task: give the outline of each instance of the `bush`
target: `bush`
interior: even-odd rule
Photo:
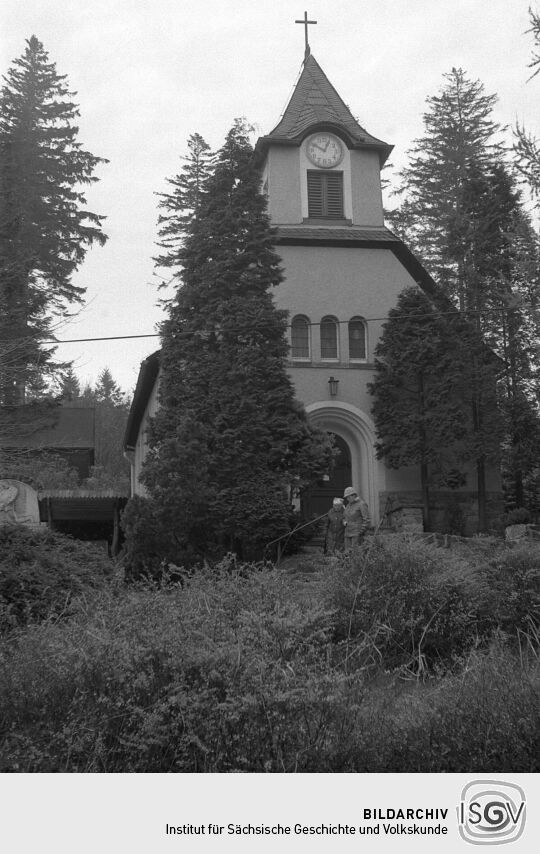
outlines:
[[[345,555],[327,584],[327,594],[337,611],[335,624],[336,640],[341,641],[347,659],[357,666],[377,665],[389,669],[400,666],[414,667],[415,671],[449,659],[471,646],[477,631],[477,611],[488,594],[484,579],[470,564],[450,552],[422,542],[409,541],[400,535],[379,540],[367,540],[362,549],[351,556]]]
[[[540,550],[537,544],[523,543],[510,548],[502,549],[490,559],[484,569],[485,576],[491,592],[490,607],[487,616],[492,625],[514,635],[518,632],[540,631]]]
[[[141,496],[135,496],[128,501],[121,517],[121,525],[125,535],[125,576],[127,581],[139,581],[145,579],[160,581],[169,563],[189,567],[202,563],[205,558],[203,551],[197,552],[193,545],[179,538],[173,531],[173,525],[167,525],[154,499]],[[208,559],[213,556],[208,548]]]
[[[77,470],[69,465],[68,460],[56,453],[41,449],[37,452],[25,451],[4,452],[2,460],[2,476],[23,481],[37,490],[72,489],[79,487],[79,475]]]
[[[456,673],[445,680],[440,690],[434,692],[434,701],[428,727],[429,737],[424,740],[424,750],[414,770],[458,772],[465,768],[479,772],[537,772],[540,768],[540,731],[538,725],[540,709],[540,671],[537,657],[532,668],[521,667],[502,637],[496,638],[486,651],[477,650],[461,661]]]
[[[320,607],[309,608],[289,600],[287,582],[277,571],[243,566],[242,573],[225,564],[212,573],[201,572],[181,588],[146,590],[133,588],[119,599],[103,593],[91,604],[81,602],[77,616],[69,624],[33,627],[5,652],[0,673],[0,711],[5,731],[17,731],[17,737],[6,741],[2,750],[10,769],[37,771],[258,771],[303,768],[325,732],[329,720],[339,714],[335,697],[348,679],[330,669],[325,658],[331,619]]]
[[[135,496],[128,501],[121,517],[121,525],[125,535],[125,559],[126,579],[133,580],[144,578],[159,578],[165,553],[171,551],[172,545],[169,534],[160,523],[155,505],[151,499],[140,496]]]
[[[484,772],[537,772],[540,768],[540,732],[538,727],[540,676],[538,660],[532,668],[522,667],[502,639],[497,639],[485,650],[476,650],[455,663],[454,671],[439,679],[427,682],[415,681],[398,687],[398,683],[389,681],[373,688],[359,711],[342,768],[337,770],[370,772],[431,773]]]
[[[24,526],[0,526],[0,632],[38,620],[70,613],[73,597],[84,591],[102,586],[112,571],[112,564],[104,553],[92,545],[76,541],[48,529],[33,530]]]
[[[448,552],[398,539],[368,547],[354,560],[327,559],[307,581],[297,581],[267,565],[237,565],[232,556],[213,569],[202,569],[184,580],[184,585],[102,586],[72,601],[68,619],[29,625],[0,642],[0,771],[47,772],[437,772],[496,771],[534,772],[540,770],[538,734],[539,690],[538,645],[532,633],[523,641],[520,655],[502,632],[485,645],[470,629],[476,602],[486,607],[484,574]],[[410,653],[432,665],[432,676],[417,666],[415,679],[402,667],[390,673],[366,664],[371,656],[410,663]],[[358,607],[359,590],[365,592],[380,618],[378,639],[362,634],[360,620],[367,621],[367,607]],[[466,590],[473,604],[471,613],[462,610]],[[406,649],[406,626],[416,640]],[[443,668],[437,666],[443,649],[449,654]],[[456,630],[456,647],[451,650],[451,628]],[[460,588],[458,600],[452,597],[457,584]]]
[[[504,527],[519,524],[527,524],[531,522],[531,515],[528,509],[521,507],[508,512],[504,517]]]

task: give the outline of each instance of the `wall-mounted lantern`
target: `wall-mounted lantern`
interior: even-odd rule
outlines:
[[[338,392],[338,390],[339,380],[334,378],[335,377],[331,376],[328,381],[330,391],[330,395],[333,397],[337,396]]]

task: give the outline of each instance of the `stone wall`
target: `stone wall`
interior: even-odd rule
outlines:
[[[432,491],[430,495],[431,527],[433,531],[464,536],[472,536],[478,532],[478,515],[477,492],[457,491]],[[421,492],[380,492],[380,517],[384,528],[396,531],[419,532],[423,531],[423,521]],[[495,527],[504,510],[502,493],[487,493],[488,527]]]

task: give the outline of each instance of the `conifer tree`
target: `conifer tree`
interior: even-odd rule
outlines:
[[[400,174],[400,187],[397,194],[402,200],[398,209],[391,216],[392,223],[423,261],[448,294],[464,309],[467,303],[467,270],[463,247],[449,239],[451,234],[461,227],[466,227],[463,199],[471,168],[486,169],[499,158],[502,150],[498,137],[502,129],[491,116],[497,99],[495,95],[486,95],[482,82],[469,80],[462,69],[453,68],[445,77],[445,84],[438,94],[427,99],[428,109],[423,116],[425,132],[423,136],[415,141],[409,152],[409,164]]]
[[[115,406],[125,406],[125,396],[120,387],[114,379],[109,368],[105,367],[100,374],[94,390],[95,397],[98,403],[103,403]]]
[[[158,218],[159,247],[165,251],[154,259],[157,265],[178,270],[182,262],[182,249],[188,226],[192,219],[197,216],[203,200],[207,182],[211,174],[213,157],[210,147],[200,135],[196,133],[190,136],[187,143],[188,153],[183,159],[184,164],[180,173],[167,181],[171,188],[171,192],[159,194],[159,208],[164,211]]]
[[[514,129],[515,142],[514,149],[516,157],[515,164],[538,202],[540,198],[540,146],[538,140],[530,133],[526,129],[524,125],[518,122]],[[530,80],[536,77],[540,72],[540,13],[529,7],[530,32],[532,33],[534,42],[534,51],[528,67],[533,69]]]
[[[530,323],[525,317],[525,302],[516,299],[520,278],[519,269],[530,268],[537,253],[534,240],[524,239],[531,231],[513,181],[504,162],[504,152],[499,142],[499,127],[491,115],[496,98],[486,94],[480,81],[470,82],[461,70],[452,69],[439,96],[428,99],[429,108],[424,117],[425,134],[412,148],[410,165],[401,173],[403,206],[394,214],[394,221],[411,242],[444,289],[476,331],[476,336],[469,339],[473,348],[469,355],[472,368],[471,383],[475,393],[472,398],[474,440],[478,449],[477,482],[481,529],[486,525],[486,496],[485,462],[491,456],[492,422],[496,421],[497,434],[502,413],[484,411],[486,405],[491,406],[491,389],[486,397],[485,363],[482,351],[477,349],[478,341],[483,340],[499,354],[506,383],[503,406],[509,432],[505,441],[505,448],[512,448],[514,479],[517,501],[521,500],[519,458],[523,459],[522,452],[513,452],[519,447],[523,449],[521,419],[530,428],[533,411],[522,394],[531,374],[527,359],[533,352],[523,346],[523,331]],[[516,311],[517,301],[522,311]]]
[[[485,170],[472,166],[465,181],[460,222],[450,232],[450,246],[454,241],[464,256],[467,272],[467,314],[470,324],[476,327],[478,334],[501,359],[499,391],[502,415],[506,423],[503,464],[510,493],[506,497],[518,506],[523,506],[524,495],[522,483],[524,472],[534,464],[539,450],[538,388],[535,375],[538,359],[536,341],[537,322],[535,315],[539,297],[538,239],[521,204],[521,196],[507,167],[502,163],[496,163]],[[480,374],[476,383],[481,397],[484,383]],[[481,418],[481,403],[477,410]]]
[[[8,342],[25,342],[17,351],[17,359],[0,373],[0,404],[17,405],[24,402],[25,396],[43,393],[51,376],[60,366],[53,362],[53,350],[43,342],[53,336],[53,318],[65,316],[70,305],[82,302],[83,290],[72,283],[71,276],[84,258],[88,247],[95,243],[103,244],[106,238],[101,229],[102,217],[87,210],[83,187],[96,181],[95,169],[103,160],[84,150],[78,139],[76,120],[79,113],[63,76],[58,74],[39,40],[32,35],[23,54],[8,70],[0,96],[0,337]]]
[[[78,400],[81,396],[81,387],[80,382],[74,371],[72,366],[69,366],[62,378],[60,391],[62,400],[71,401]]]
[[[286,313],[275,308],[271,289],[282,281],[281,263],[272,246],[272,235],[245,122],[237,119],[218,155],[198,216],[190,219],[182,253],[182,283],[169,310],[169,317],[162,330],[162,373],[159,396],[160,405],[150,436],[150,449],[143,475],[164,529],[170,532],[186,559],[233,549],[247,557],[260,554],[265,543],[286,530],[290,508],[288,489],[292,484],[301,486],[327,472],[332,455],[325,435],[309,426],[305,413],[294,398],[293,388],[286,371]]]
[[[123,440],[130,404],[126,395],[114,379],[109,368],[105,367],[100,374],[94,387],[87,385],[83,390],[79,398],[82,405],[94,407],[95,413],[95,464],[86,486],[96,489],[104,489],[113,488],[119,491],[127,491],[129,487],[129,465],[123,454]]]
[[[395,308],[391,310],[375,352],[375,378],[368,388],[374,399],[372,408],[378,438],[376,453],[393,469],[417,464],[420,468],[424,529],[430,531],[430,487],[463,484],[463,467],[475,452],[470,443],[472,433],[471,412],[468,388],[469,374],[466,360],[456,342],[456,336],[462,337],[466,330],[458,315],[441,314],[419,288],[408,288],[400,294]]]

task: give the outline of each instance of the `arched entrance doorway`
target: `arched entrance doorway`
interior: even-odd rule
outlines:
[[[307,405],[306,409],[310,422],[322,429],[337,435],[345,444],[350,456],[350,467],[346,486],[350,485],[359,490],[359,494],[368,502],[372,524],[377,524],[379,517],[378,471],[375,462],[375,430],[370,418],[358,408],[349,403],[336,401],[318,401]],[[328,482],[330,495],[325,496],[328,501],[327,506],[321,512],[329,509],[332,497],[343,494],[343,490],[331,492],[332,483]]]
[[[352,485],[352,470],[350,449],[346,441],[336,433],[330,433],[333,439],[334,446],[338,451],[334,461],[334,467],[327,479],[322,480],[305,492],[302,499],[303,513],[307,519],[324,514],[331,508],[333,497],[342,497],[346,487]]]

